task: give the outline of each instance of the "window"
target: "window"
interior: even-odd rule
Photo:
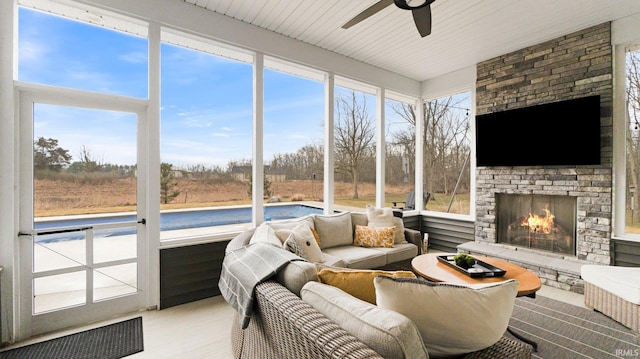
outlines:
[[[335,155],[334,204],[356,208],[365,208],[367,204],[375,205],[376,166],[375,137],[375,108],[376,98],[372,94],[342,87],[336,87],[335,92],[334,137]]]
[[[160,177],[161,221],[162,238],[175,238],[192,234],[200,227],[234,225],[240,223],[251,224],[251,204],[250,184],[252,145],[252,64],[216,55],[219,49],[214,45],[166,33],[166,38],[173,43],[163,42],[161,48],[161,169]],[[173,44],[178,42],[189,46],[190,48]]]
[[[470,92],[464,92],[456,95],[435,99],[425,103],[424,130],[422,134],[424,141],[423,155],[424,159],[423,167],[424,191],[430,193],[430,199],[426,206],[428,210],[447,213],[470,214],[470,153],[471,147],[470,143],[471,135],[470,130],[471,96]]]
[[[415,135],[416,131],[415,126],[415,106],[395,100],[387,99],[385,102],[385,121],[386,127],[385,136],[386,148],[385,171],[385,206],[391,206],[395,203],[397,207],[405,207],[408,194],[413,191],[415,180]]]
[[[323,137],[324,83],[275,70],[265,69],[264,154],[265,176],[264,195],[268,202],[303,202],[322,208],[322,203],[312,203],[322,201],[323,188]],[[265,220],[272,217],[265,215]]]
[[[627,48],[626,55],[626,101],[625,142],[626,174],[625,178],[627,185],[623,187],[626,189],[625,197],[625,234],[636,237],[640,234],[640,46]]]
[[[47,14],[31,9],[19,8],[19,81],[27,82],[142,98],[148,98],[147,61],[148,46],[147,39],[102,27]],[[104,21],[108,21],[108,17],[103,17]]]

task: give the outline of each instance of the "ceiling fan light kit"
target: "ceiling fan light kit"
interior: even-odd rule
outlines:
[[[436,0],[427,0],[423,1],[418,5],[410,5],[411,0],[380,0],[353,18],[342,26],[343,29],[347,29],[384,9],[394,3],[399,8],[405,10],[411,10],[416,27],[421,37],[425,37],[431,33],[431,12],[430,5]]]

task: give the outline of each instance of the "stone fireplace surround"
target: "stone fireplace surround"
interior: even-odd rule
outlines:
[[[480,114],[593,95],[600,95],[601,129],[601,166],[547,167],[476,167],[476,203],[475,240],[458,246],[459,251],[500,257],[521,265],[537,273],[544,284],[580,293],[584,292],[579,268],[584,264],[610,264],[612,252],[612,117],[613,81],[611,35],[610,23],[604,23],[477,64],[476,97],[476,113]],[[530,194],[571,196],[576,198],[576,255],[559,255],[496,243],[496,193]]]

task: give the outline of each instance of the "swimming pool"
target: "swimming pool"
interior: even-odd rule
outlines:
[[[247,223],[251,222],[252,207],[234,207],[232,208],[222,208],[169,211],[160,213],[160,230],[164,231]],[[101,224],[136,221],[136,214],[122,214],[118,215],[49,220],[40,220],[34,223],[34,229],[53,229],[65,227],[80,227]],[[301,204],[269,206],[264,207],[264,217],[266,221],[296,218],[312,214],[321,214],[324,209]],[[84,232],[69,232],[54,234],[42,235],[37,237],[36,242],[47,242],[78,239],[84,238]],[[94,231],[94,237],[108,237],[135,233],[135,228],[131,227],[115,228],[103,229]]]

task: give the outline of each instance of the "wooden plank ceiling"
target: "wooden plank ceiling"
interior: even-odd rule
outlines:
[[[432,5],[432,34],[424,38],[420,37],[415,27],[411,13],[392,5],[349,29],[342,29],[341,25],[379,0],[182,0],[194,5],[321,48],[421,81],[436,77],[496,56],[608,21],[619,19],[640,12],[640,0],[436,0]]]

